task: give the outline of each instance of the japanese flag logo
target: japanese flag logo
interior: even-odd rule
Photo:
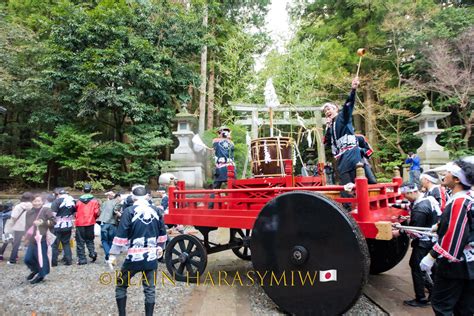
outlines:
[[[320,273],[319,278],[320,282],[326,282],[333,281],[337,281],[337,270],[333,269],[329,270],[321,270]]]

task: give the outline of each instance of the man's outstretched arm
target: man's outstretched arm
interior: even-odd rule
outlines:
[[[343,107],[343,114],[344,122],[347,123],[349,122],[352,116],[353,111],[355,102],[356,90],[360,83],[359,78],[355,77],[352,82],[352,89],[347,100],[346,101]]]

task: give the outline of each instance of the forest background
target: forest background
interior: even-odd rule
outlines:
[[[454,158],[474,153],[473,115],[474,75],[474,8],[471,1],[399,0],[293,0],[289,7],[294,35],[283,51],[270,50],[271,41],[263,25],[271,0],[137,0],[133,1],[9,0],[0,2],[0,104],[7,112],[0,115],[0,173],[1,189],[33,187],[79,186],[88,181],[97,189],[155,181],[161,170],[169,164],[169,154],[177,144],[172,135],[174,117],[184,102],[199,119],[198,129],[205,140],[213,137],[216,127],[222,124],[231,125],[237,118],[231,107],[232,102],[264,104],[263,90],[267,79],[272,77],[280,102],[289,106],[320,105],[330,100],[341,104],[348,92],[358,59],[355,50],[364,46],[368,52],[363,61],[356,113],[356,128],[367,136],[376,150],[374,164],[381,179],[404,160],[407,152],[416,150],[422,142],[413,135],[419,126],[406,120],[421,111],[423,100],[428,99],[435,110],[452,112],[438,125],[445,130],[438,140]],[[246,149],[244,126],[234,126],[234,140],[242,151],[237,164],[243,164]],[[256,56],[266,55],[262,69],[256,70]],[[282,130],[287,134],[300,128],[296,126]],[[301,115],[309,119],[313,114],[309,112]]]

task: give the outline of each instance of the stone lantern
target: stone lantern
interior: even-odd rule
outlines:
[[[165,170],[167,172],[174,174],[178,180],[184,180],[187,187],[198,188],[202,188],[204,177],[203,166],[201,162],[201,158],[194,152],[192,144],[192,139],[194,135],[193,126],[197,123],[197,119],[187,111],[186,104],[183,104],[180,112],[176,116],[172,121],[177,122],[177,130],[172,133],[174,135],[178,138],[179,142],[178,146],[171,155],[171,161],[174,162],[174,166]]]
[[[420,114],[408,119],[410,121],[419,123],[419,131],[413,134],[423,139],[422,145],[417,150],[417,154],[420,158],[421,162],[421,167],[426,171],[445,164],[445,163],[449,162],[449,153],[441,146],[436,141],[437,136],[444,130],[438,128],[436,121],[444,118],[450,115],[452,112],[437,112],[432,109],[428,100],[423,101],[424,106]]]

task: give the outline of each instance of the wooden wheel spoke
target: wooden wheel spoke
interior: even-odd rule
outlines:
[[[191,264],[198,268],[201,266],[201,262],[200,261],[196,261],[196,260],[191,259],[189,260],[190,264]]]
[[[180,252],[175,248],[172,249],[172,254],[174,254],[180,256],[181,254],[181,252]]]
[[[194,271],[192,266],[188,260],[185,264],[186,266],[187,271],[191,274],[194,274]]]
[[[201,256],[199,254],[199,250],[195,250],[195,251],[189,253],[189,258],[198,257],[200,258]]]
[[[179,262],[179,258],[176,258],[171,260],[171,264],[174,265],[178,262]]]
[[[181,252],[185,252],[186,251],[186,247],[184,241],[185,240],[179,240],[178,242]]]
[[[184,271],[185,263],[181,263],[177,270],[178,274],[182,275]]]
[[[186,250],[187,253],[190,253],[194,246],[195,246],[194,243],[190,242],[189,242],[187,247]]]

